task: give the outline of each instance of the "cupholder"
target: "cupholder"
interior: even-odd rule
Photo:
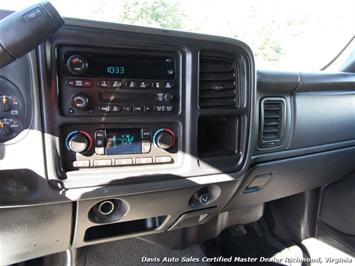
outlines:
[[[106,223],[118,221],[121,218],[127,213],[128,209],[128,205],[126,202],[119,199],[106,199],[97,203],[93,206],[91,208],[89,211],[88,216],[91,221],[95,223]]]

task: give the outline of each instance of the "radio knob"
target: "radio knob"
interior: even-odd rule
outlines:
[[[72,106],[77,110],[85,110],[87,108],[89,104],[89,100],[88,96],[87,96],[83,94],[77,94],[79,95],[75,95],[72,100]]]
[[[174,95],[171,93],[165,93],[163,97],[164,99],[164,101],[169,102],[173,100],[174,99]]]
[[[75,152],[76,153],[82,153],[87,150],[87,149],[89,145],[90,141],[86,135],[79,133],[75,133],[69,140],[68,144],[71,151]]]
[[[69,71],[71,73],[75,75],[82,75],[86,73],[88,69],[88,64],[87,60],[83,57],[79,55],[73,55],[69,57],[66,63],[67,68]]]
[[[174,146],[174,145],[176,141],[176,137],[174,133],[174,132],[169,129],[161,129],[157,131],[154,136],[154,142],[156,145],[157,146],[162,149],[168,149]]]

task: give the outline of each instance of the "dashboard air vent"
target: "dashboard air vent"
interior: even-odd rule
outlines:
[[[237,67],[234,59],[229,57],[215,56],[211,54],[206,54],[202,53],[200,57],[200,72],[199,95],[199,104],[200,108],[236,108],[238,105],[237,80]]]
[[[261,105],[260,133],[259,140],[259,146],[262,148],[270,148],[279,146],[281,143],[285,124],[284,119],[285,121],[285,101],[281,98],[266,98],[262,100]]]

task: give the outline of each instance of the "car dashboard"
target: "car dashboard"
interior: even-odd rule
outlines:
[[[27,259],[99,243],[133,237],[139,237],[174,248],[181,248],[216,237],[226,227],[255,221],[262,217],[265,203],[327,184],[355,170],[351,159],[355,154],[354,92],[355,74],[346,73],[265,71],[256,69],[252,51],[247,44],[234,39],[191,33],[65,18],[65,24],[50,38],[25,56],[0,70],[0,87],[2,104],[0,146],[0,211],[2,219],[8,220],[2,228],[4,237],[1,247],[4,257],[0,264]]]

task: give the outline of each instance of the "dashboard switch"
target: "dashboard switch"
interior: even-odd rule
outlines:
[[[77,94],[79,95],[75,95],[72,100],[72,105],[74,109],[79,110],[83,110],[87,109],[87,108],[89,104],[89,100],[88,96],[87,96],[83,94]]]
[[[66,144],[68,149],[76,153],[82,153],[89,149],[91,146],[91,138],[88,133],[81,131],[75,131],[68,134],[66,140]]]
[[[136,164],[152,164],[153,162],[153,158],[151,157],[144,157],[142,158],[136,158]]]
[[[211,198],[208,188],[202,188],[195,193],[193,197],[195,202],[201,205],[206,205],[210,202]]]
[[[94,167],[103,167],[110,166],[112,165],[112,161],[110,159],[106,159],[104,160],[94,160],[93,163]]]
[[[168,149],[174,146],[176,141],[176,137],[173,131],[167,128],[163,129],[159,129],[159,130],[155,132],[153,139],[155,145],[162,149]]]
[[[172,157],[168,156],[158,156],[160,157],[156,157],[155,160],[156,163],[169,163],[173,162],[173,161]]]
[[[88,63],[86,59],[79,55],[73,55],[69,57],[66,63],[67,68],[71,74],[78,75],[82,75],[86,73],[88,69]]]
[[[163,97],[164,99],[164,101],[169,102],[173,100],[174,99],[174,95],[171,93],[165,93]]]

